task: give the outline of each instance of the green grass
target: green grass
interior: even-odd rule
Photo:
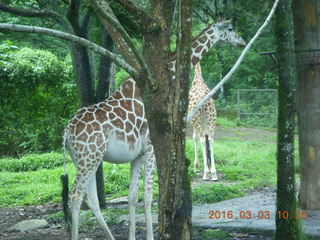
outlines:
[[[276,147],[275,143],[259,141],[246,141],[239,139],[228,139],[215,142],[215,160],[218,173],[223,175],[218,179],[222,182],[230,182],[230,186],[218,184],[210,184],[202,186],[198,186],[193,189],[193,196],[194,202],[199,204],[220,201],[231,198],[241,196],[244,191],[251,189],[258,189],[264,187],[272,187],[276,185]],[[48,154],[34,154],[26,156],[20,159],[0,159],[0,207],[40,204],[51,202],[61,202],[60,193],[61,189],[60,176],[63,172],[63,158],[61,153],[50,153]],[[128,164],[117,165],[104,163],[104,178],[106,194],[108,199],[124,196],[128,194],[130,169]],[[187,139],[186,144],[186,157],[192,161],[189,170],[191,180],[197,176],[193,171],[194,151],[194,147],[191,139]],[[71,188],[75,175],[75,168],[68,157],[68,171],[70,179],[69,183]],[[158,179],[156,174],[154,188],[154,199],[158,194]],[[201,146],[199,150],[200,169],[203,169],[202,152]],[[141,176],[140,183],[139,199],[142,199],[142,183],[143,179]],[[298,173],[300,163],[296,162],[296,173]]]
[[[48,154],[32,154],[20,159],[7,159],[9,158],[0,159],[2,166],[10,166],[10,168],[6,167],[0,171],[0,207],[29,205],[42,204],[49,202],[60,202],[61,200],[60,194],[61,188],[60,177],[63,173],[63,155],[59,153],[50,153]],[[128,195],[130,174],[130,164],[119,164],[119,165],[104,163],[104,179],[106,195],[110,199]],[[75,169],[73,164],[69,157],[67,166],[69,177],[69,190],[71,190],[71,186],[75,178]],[[141,177],[139,184],[140,188],[139,195],[139,199],[142,199],[143,195],[143,177]],[[158,185],[155,184],[154,191],[155,198],[158,193]],[[57,168],[52,166],[62,160]],[[157,176],[155,176],[155,183],[158,182]],[[49,163],[50,158],[55,163]],[[20,172],[16,172],[18,168],[22,170]],[[50,166],[43,167],[46,163]],[[37,169],[37,171],[30,171]],[[55,157],[58,159],[53,159]],[[9,169],[13,171],[8,171]]]
[[[229,119],[224,117],[219,117],[218,115],[217,119],[217,123],[215,123],[219,126],[232,127],[237,127],[237,125],[236,121],[230,120]]]
[[[251,189],[258,189],[262,187],[271,187],[276,185],[276,146],[275,144],[259,141],[239,141],[235,140],[233,141],[227,140],[229,141],[217,141],[215,144],[215,159],[217,172],[223,175],[223,177],[219,179],[220,181],[235,182],[232,187],[242,192],[243,191]],[[192,160],[191,166],[193,166],[194,153],[193,142],[189,138],[187,141],[187,149],[186,154],[189,159]],[[202,150],[199,149],[199,155],[200,169],[203,169]]]
[[[219,229],[207,229],[203,231],[202,235],[204,238],[205,239],[231,239],[232,236],[227,232]]]
[[[221,184],[205,184],[207,185],[203,185],[195,187],[192,194],[193,202],[194,203],[199,204],[210,203],[214,203],[233,198],[239,197],[244,195],[240,190],[234,187]]]

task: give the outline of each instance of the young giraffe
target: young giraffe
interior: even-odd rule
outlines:
[[[98,167],[103,160],[114,164],[127,163],[131,164],[130,176],[129,199],[129,239],[135,239],[135,209],[138,199],[138,182],[142,166],[144,163],[144,197],[147,237],[148,240],[153,240],[152,219],[151,210],[153,178],[155,167],[155,159],[154,150],[150,141],[148,125],[146,120],[144,107],[139,90],[134,80],[129,78],[122,84],[121,88],[105,101],[91,106],[80,109],[65,129],[63,141],[64,145],[69,151],[72,159],[76,167],[76,178],[72,190],[69,194],[71,215],[72,217],[72,240],[78,239],[78,220],[80,208],[83,200],[86,202],[97,218],[104,232],[106,239],[110,240],[114,239],[101,213],[97,196],[95,174]]]
[[[214,159],[213,142],[214,144],[214,134],[216,123],[216,117],[217,117],[215,105],[214,101],[211,97],[204,105],[193,117],[190,121],[191,125],[193,128],[193,136],[195,155],[194,168],[197,172],[199,170],[198,149],[198,144],[199,138],[202,144],[202,148],[204,163],[204,171],[203,180],[209,180],[210,171],[212,176],[211,175],[213,181],[217,181],[218,179],[215,166]],[[207,86],[202,76],[202,73],[200,63],[197,63],[195,67],[195,75],[193,80],[192,85],[189,91],[189,101],[188,110],[191,111],[199,102],[203,98],[211,91]],[[206,137],[208,138],[208,142],[206,142]],[[210,151],[206,148],[210,147]]]
[[[138,88],[132,78],[124,82],[119,91],[117,91],[109,98],[103,102],[79,110],[76,115],[67,126],[64,133],[64,146],[68,149],[76,167],[77,175],[72,190],[69,194],[71,214],[72,216],[72,239],[75,240],[78,236],[78,218],[81,204],[84,199],[97,218],[104,232],[107,239],[114,239],[101,214],[97,197],[96,186],[95,173],[99,165],[103,160],[113,163],[131,163],[131,170],[129,196],[129,239],[135,239],[135,206],[137,202],[137,189],[140,172],[143,163],[145,164],[144,195],[147,236],[147,240],[152,240],[153,238],[151,211],[153,176],[154,170],[156,165],[154,151],[150,141],[148,125],[145,117],[144,106],[141,99]],[[193,40],[191,61],[193,66],[203,57],[210,47],[219,41],[230,41],[237,45],[245,44],[243,40],[233,31],[230,21],[210,25]],[[175,61],[171,61],[169,65],[173,78],[175,74]],[[64,209],[67,210],[68,203],[64,201]],[[64,183],[64,193],[68,192]]]

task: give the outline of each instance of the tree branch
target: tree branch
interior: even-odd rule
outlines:
[[[143,9],[139,8],[135,5],[135,3],[130,0],[114,0],[114,1],[119,3],[124,9],[135,17],[135,19],[138,19],[139,23],[144,25],[147,23],[152,21],[153,20]]]
[[[121,58],[104,48],[84,38],[79,37],[71,34],[55,30],[46,28],[30,26],[23,25],[13,24],[0,23],[0,30],[9,30],[17,32],[33,33],[46,35],[56,37],[65,40],[77,43],[94,51],[109,58],[116,64],[122,68],[135,78],[139,78],[139,72],[127,63]]]
[[[188,115],[186,119],[187,122],[191,121],[190,120],[194,115],[206,102],[207,101],[221,88],[226,81],[230,79],[230,78],[233,74],[238,68],[244,57],[247,53],[253,44],[255,40],[259,37],[261,33],[269,23],[273,15],[278,4],[279,0],[275,0],[274,4],[267,18],[264,23],[250,41],[243,51],[235,64],[224,78],[197,104]]]
[[[139,65],[142,71],[145,73],[147,82],[150,84],[150,88],[152,88],[152,79],[151,74],[147,65],[141,53],[135,45],[131,38],[122,26],[115,16],[112,10],[109,5],[106,1],[96,0],[89,0],[90,5],[91,5],[100,19],[103,24],[106,28],[112,37],[115,43],[118,44],[118,49],[124,53],[124,57],[127,62],[135,64],[133,66],[138,67],[135,63],[138,62]],[[118,41],[120,41],[120,47],[118,42]]]
[[[69,30],[69,25],[66,20],[62,16],[55,12],[46,10],[42,11],[29,10],[25,9],[11,7],[7,5],[3,4],[0,3],[0,10],[4,11],[5,12],[20,16],[32,18],[35,17],[48,17],[54,20],[60,24],[62,26],[68,30]]]

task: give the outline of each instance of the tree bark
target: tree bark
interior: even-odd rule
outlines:
[[[108,97],[109,91],[109,85],[110,87],[109,81],[111,66],[111,60],[108,58],[104,56],[100,56],[99,70],[98,77],[98,83],[96,91],[96,97],[95,95],[96,102],[100,102],[104,100]],[[98,168],[96,173],[97,191],[99,202],[100,208],[102,208],[106,207],[105,189],[103,169],[103,163],[102,161],[100,165]],[[111,52],[113,51],[114,44],[113,41],[108,34],[106,30],[102,27],[102,41],[101,45]]]
[[[295,33],[295,44],[296,52],[297,69],[298,117],[299,144],[300,158],[301,183],[300,194],[300,203],[303,208],[308,209],[320,209],[320,137],[320,103],[319,99],[320,87],[320,68],[319,61],[320,51],[302,52],[298,51],[313,49],[320,49],[320,2],[315,0],[293,0],[293,6]]]
[[[276,11],[276,15],[275,30],[277,41],[278,73],[279,78],[278,97],[279,106],[278,123],[277,176],[277,202],[276,225],[276,230],[275,239],[279,240],[288,239],[301,239],[301,235],[298,221],[294,215],[296,211],[295,184],[294,157],[294,130],[295,106],[295,98],[294,89],[296,74],[295,76],[294,60],[293,30],[291,8],[291,0],[281,0]],[[284,215],[285,212],[289,213],[290,217],[286,219]]]
[[[149,98],[148,89],[144,89],[144,99],[146,106],[147,116],[150,127],[151,139],[155,147],[157,162],[159,181],[161,184],[159,186],[159,239],[186,240],[191,239],[191,212],[192,208],[190,182],[188,176],[188,170],[189,163],[185,156],[185,132],[186,124],[184,118],[186,117],[188,102],[188,98],[191,40],[191,22],[185,19],[191,19],[192,7],[192,1],[181,1],[181,23],[179,45],[177,61],[177,76],[175,81],[172,81],[167,65],[170,58],[170,43],[173,6],[172,1],[152,1],[153,17],[163,23],[161,28],[144,34],[144,55],[149,65],[157,91]]]

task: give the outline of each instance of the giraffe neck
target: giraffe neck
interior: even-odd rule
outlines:
[[[191,52],[192,50],[191,61],[191,68],[192,68],[203,58],[210,48],[214,46],[220,39],[220,38],[219,34],[215,33],[213,29],[214,25],[210,25],[210,26],[206,28],[194,39],[192,43],[192,47]],[[176,61],[177,60],[172,60],[169,64],[170,71],[173,79],[175,78],[175,74],[176,68],[175,69]]]
[[[198,84],[198,86],[202,84],[205,84],[205,81],[203,77],[202,76],[202,72],[200,63],[198,62],[195,66],[195,74],[192,84],[192,86],[197,86]]]
[[[212,26],[210,26],[205,29],[193,40],[192,47],[191,63],[191,67],[193,67],[205,56],[209,49],[217,43],[220,39],[219,33],[215,33]]]

